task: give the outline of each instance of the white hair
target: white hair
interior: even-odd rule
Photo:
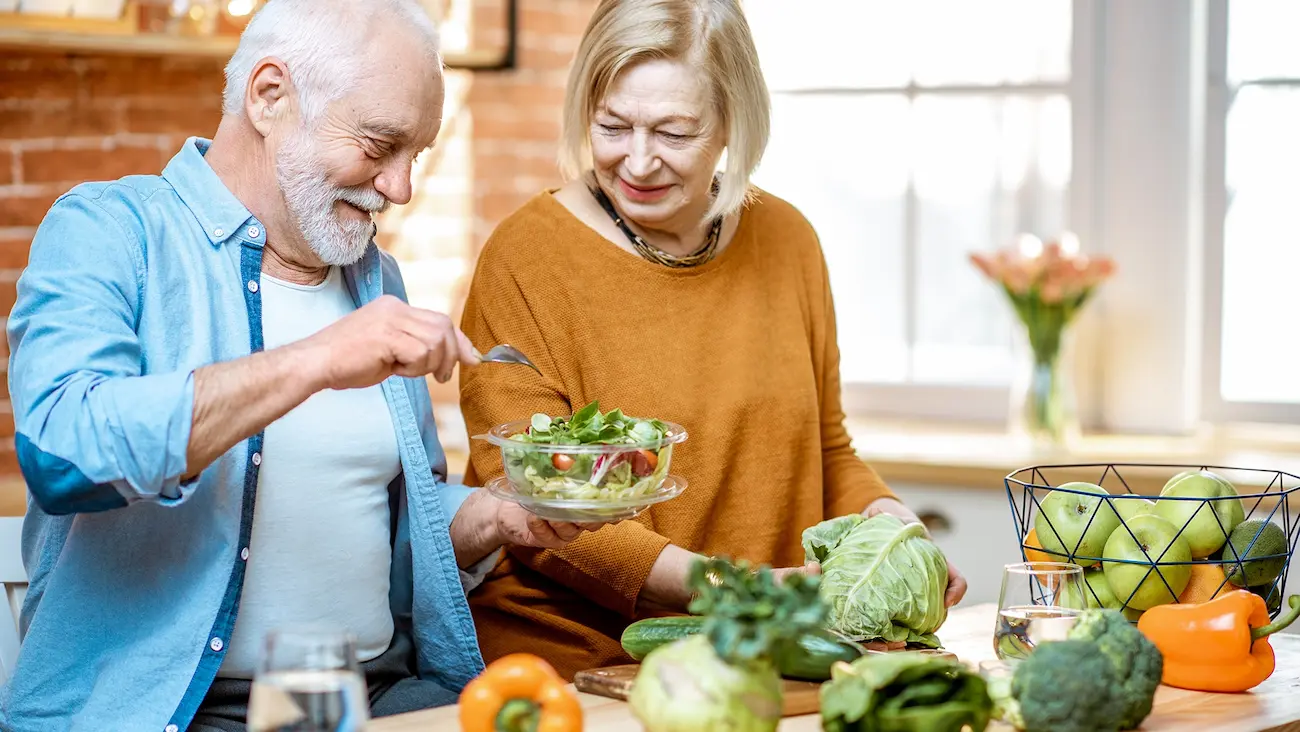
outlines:
[[[367,67],[366,44],[378,28],[402,28],[415,33],[438,69],[442,67],[437,28],[418,0],[269,0],[252,18],[243,32],[238,46],[225,68],[226,84],[223,96],[223,114],[242,116],[246,91],[253,68],[260,60],[273,56],[285,62],[297,93],[304,122],[314,120],[331,103],[351,89]]]

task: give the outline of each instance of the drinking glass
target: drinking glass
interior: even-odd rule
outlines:
[[[276,630],[268,633],[250,697],[248,723],[250,732],[361,732],[369,721],[368,689],[356,658],[356,641],[350,634],[326,628],[306,627]]]
[[[994,638],[994,650],[999,659],[1011,663],[1027,658],[1037,644],[1044,641],[1064,639],[1082,610],[1087,608],[1086,586],[1081,566],[1069,563],[1047,562],[1026,562],[1004,566]]]

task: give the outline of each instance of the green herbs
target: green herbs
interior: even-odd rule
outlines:
[[[829,628],[857,641],[883,640],[936,648],[941,645],[935,633],[946,619],[947,560],[940,549],[926,537],[924,526],[916,523],[905,524],[894,516],[883,514],[868,518],[857,513],[822,522],[805,530],[802,539],[807,559],[821,563],[822,575],[821,591],[830,608]]]
[[[627,445],[657,449],[669,430],[664,423],[654,419],[640,419],[627,417],[618,408],[602,415],[598,402],[592,402],[568,418],[536,414],[532,415],[529,431],[511,437],[516,440],[533,444],[563,446],[596,445]]]
[[[660,420],[627,417],[618,409],[602,414],[598,402],[592,402],[569,417],[553,417],[543,414],[533,414],[527,430],[510,436],[510,441],[520,447],[503,446],[504,469],[512,483],[536,497],[610,503],[632,501],[651,493],[661,485],[666,474],[672,448],[668,426]]]
[[[720,558],[698,561],[691,569],[688,585],[696,594],[689,611],[706,617],[701,632],[653,649],[643,660],[628,701],[634,713],[649,732],[711,732],[718,729],[734,732],[775,732],[780,721],[783,703],[781,679],[775,662],[783,650],[797,643],[799,637],[820,626],[826,611],[818,593],[819,578],[795,574],[779,582],[767,566],[752,572],[746,563],[732,563]]]
[[[818,594],[820,578],[799,573],[788,575],[781,584],[766,566],[753,573],[746,562],[734,564],[723,559],[715,558],[692,564],[687,584],[695,595],[688,609],[692,614],[706,616],[702,632],[722,659],[733,664],[761,660],[770,661],[806,632],[820,628],[827,611]]]
[[[850,664],[838,663],[832,669],[832,679],[820,688],[821,715],[825,732],[960,732],[968,727],[974,732],[985,730],[993,714],[993,704],[985,680],[959,662],[914,652],[898,652],[861,657]]]

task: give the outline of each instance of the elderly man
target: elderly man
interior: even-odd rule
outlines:
[[[435,30],[415,0],[273,0],[252,20],[228,66],[223,118],[213,140],[189,139],[161,174],[79,185],[56,202],[38,231],[8,327],[17,452],[32,498],[24,534],[24,557],[32,582],[20,617],[25,645],[0,702],[0,725],[17,730],[118,730],[241,729],[263,639],[270,629],[325,622],[355,635],[374,717],[447,703],[483,666],[465,597],[505,544],[558,547],[575,538],[581,527],[543,522],[482,493],[448,485],[424,376],[447,382],[456,366],[488,369],[446,316],[408,306],[398,268],[373,243],[372,215],[411,198],[411,164],[438,134],[444,93]]]

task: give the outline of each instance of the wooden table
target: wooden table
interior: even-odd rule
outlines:
[[[1157,692],[1154,710],[1141,727],[1143,731],[1214,732],[1300,732],[1300,635],[1280,634],[1271,637],[1279,665],[1271,678],[1251,691],[1243,694],[1213,694],[1188,691],[1161,686]],[[946,647],[967,664],[978,665],[981,661],[995,660],[991,639],[996,610],[993,604],[985,604],[955,610],[938,634]],[[579,694],[585,713],[585,729],[618,732],[639,732],[643,729],[626,703],[593,695]],[[374,720],[368,729],[374,732],[418,732],[459,729],[455,706]],[[822,729],[818,715],[785,718],[780,727],[781,732],[811,732]],[[989,729],[1003,732],[1012,728],[995,722]]]

